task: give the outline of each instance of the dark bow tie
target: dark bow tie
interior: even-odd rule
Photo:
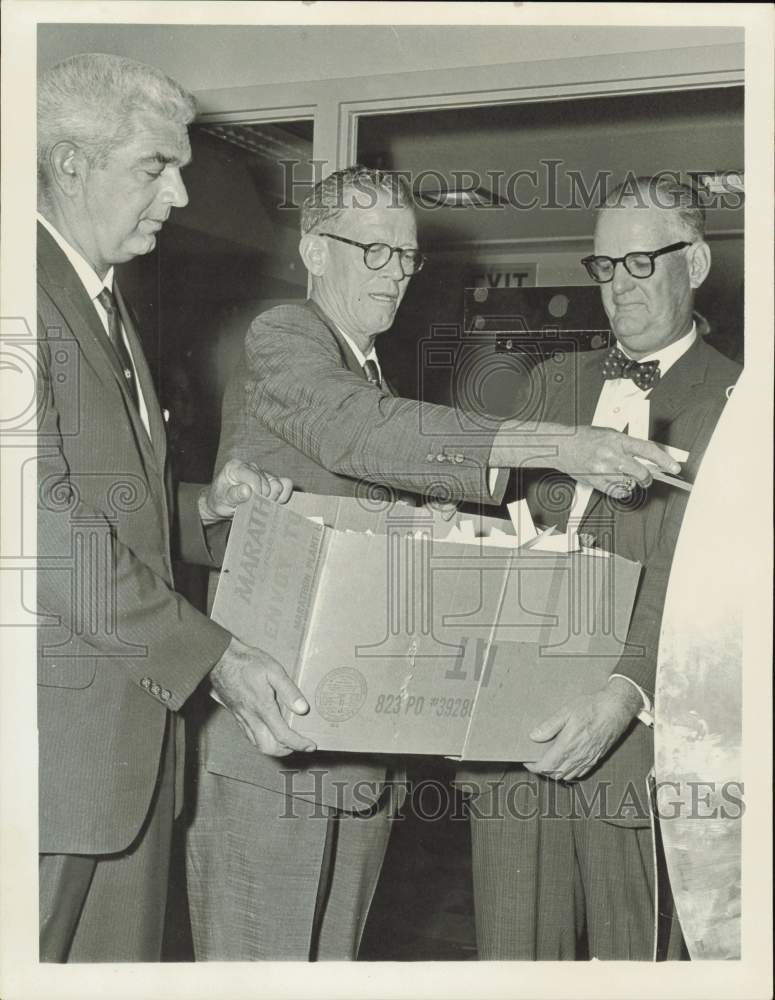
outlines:
[[[638,388],[645,391],[654,387],[660,378],[659,361],[654,360],[642,363],[627,357],[618,347],[614,346],[606,355],[603,361],[602,370],[605,379],[623,378],[632,380]]]

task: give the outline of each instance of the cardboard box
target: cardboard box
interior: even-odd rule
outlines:
[[[360,752],[437,754],[467,760],[536,760],[545,747],[528,740],[529,731],[574,695],[600,688],[614,668],[626,638],[640,567],[614,555],[546,552],[490,545],[484,537],[467,544],[443,541],[453,526],[429,508],[296,493],[284,507],[258,498],[241,506],[235,518],[213,609],[213,617],[244,642],[266,649],[286,668],[311,704],[307,717],[290,716],[291,726],[315,741],[320,749]],[[513,531],[502,519],[477,518],[476,532]]]

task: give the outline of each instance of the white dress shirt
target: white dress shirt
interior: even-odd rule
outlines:
[[[67,241],[43,215],[37,212],[37,219],[51,235],[67,258],[80,280],[92,302],[106,335],[109,340],[108,315],[98,298],[104,287],[113,293],[114,270],[112,265],[102,281],[92,267],[78,251],[70,245]],[[150,438],[150,428],[146,403],[142,392],[132,351],[119,315],[118,321],[124,343],[133,368],[134,379],[137,392],[140,418]]]
[[[627,428],[629,435],[648,439],[649,427],[649,410],[648,401],[652,388],[640,389],[630,378],[606,379],[600,394],[592,421],[592,426],[622,431]],[[650,361],[659,361],[660,378],[687,352],[697,338],[696,323],[689,332],[677,341],[639,360],[643,363]],[[592,487],[577,484],[568,521],[568,532],[577,529],[593,492]],[[630,357],[621,345],[617,345],[624,355]]]
[[[368,354],[364,354],[358,346],[341,328],[337,326],[339,332],[350,348],[359,364],[363,367],[367,360],[373,361],[376,366],[380,381],[382,383],[382,373],[380,364],[377,356],[375,346],[372,347]]]
[[[640,389],[630,378],[606,379],[600,394],[591,425],[622,431],[626,429],[630,435],[647,439],[649,432],[649,397],[653,389]],[[688,333],[673,343],[640,359],[641,362],[659,361],[660,378],[686,353],[698,337],[695,323]],[[593,492],[591,487],[577,483],[572,506],[568,519],[568,533],[578,530]],[[637,717],[647,725],[653,724],[653,707],[647,695],[632,679],[620,674],[612,674],[611,677],[622,677],[637,688],[643,698],[643,709]],[[618,348],[629,358],[627,351],[620,343]]]

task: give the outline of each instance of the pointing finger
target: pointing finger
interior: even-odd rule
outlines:
[[[627,436],[624,441],[625,449],[629,454],[646,460],[656,465],[663,471],[676,475],[681,471],[682,466],[654,442]]]

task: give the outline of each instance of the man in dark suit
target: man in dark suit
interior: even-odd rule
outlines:
[[[299,489],[323,494],[367,497],[381,486],[433,499],[499,502],[504,488],[489,473],[498,468],[548,460],[574,474],[592,473],[590,481],[621,484],[623,473],[648,481],[634,456],[650,446],[607,431],[543,426],[540,434],[528,435],[514,422],[467,435],[455,410],[397,397],[382,375],[374,341],[390,327],[410,279],[422,266],[411,196],[401,181],[388,174],[355,167],[330,175],[315,188],[302,207],[300,254],[311,277],[311,300],[276,307],[257,317],[247,333],[244,359],[226,391],[218,463],[238,457],[289,474]],[[205,959],[354,959],[387,844],[392,810],[384,760],[327,754],[284,763],[254,752],[228,715],[214,706],[202,729],[197,800],[188,838],[188,881],[196,956]],[[655,461],[665,464],[665,455],[654,448]]]
[[[40,955],[42,961],[158,961],[166,901],[172,822],[181,787],[183,733],[175,714],[206,675],[244,731],[267,753],[295,739],[297,750],[304,745],[283,722],[278,704],[304,710],[304,701],[281,667],[260,651],[243,645],[187,603],[173,588],[172,551],[191,561],[213,566],[234,507],[256,490],[276,500],[287,499],[291,485],[237,460],[224,467],[210,487],[182,484],[173,493],[167,463],[164,425],[139,338],[113,275],[114,265],[153,249],[157,234],[172,209],[188,202],[180,170],[190,157],[186,126],[196,113],[193,99],[159,70],[112,56],[82,54],[43,73],[38,89],[39,199],[38,256],[39,407],[38,602],[41,619],[38,648]]]
[[[479,957],[489,959],[642,959],[681,957],[681,937],[668,890],[656,876],[654,823],[647,780],[653,765],[652,709],[661,618],[672,557],[688,494],[674,485],[656,481],[647,492],[636,486],[626,498],[613,499],[548,473],[532,478],[527,495],[536,520],[592,536],[597,547],[641,563],[643,570],[624,653],[601,692],[573,701],[530,733],[535,742],[553,741],[533,764],[505,769],[484,768],[459,774],[471,791],[473,859]],[[613,349],[575,355],[564,366],[549,360],[535,372],[542,398],[541,417],[551,421],[591,423],[647,434],[653,441],[688,452],[682,477],[692,483],[708,442],[741,368],[701,340],[692,316],[693,294],[709,273],[710,251],[704,239],[704,214],[693,191],[668,179],[641,178],[634,187],[614,190],[598,216],[593,256],[583,260],[592,278],[600,283],[603,302],[618,344]]]

